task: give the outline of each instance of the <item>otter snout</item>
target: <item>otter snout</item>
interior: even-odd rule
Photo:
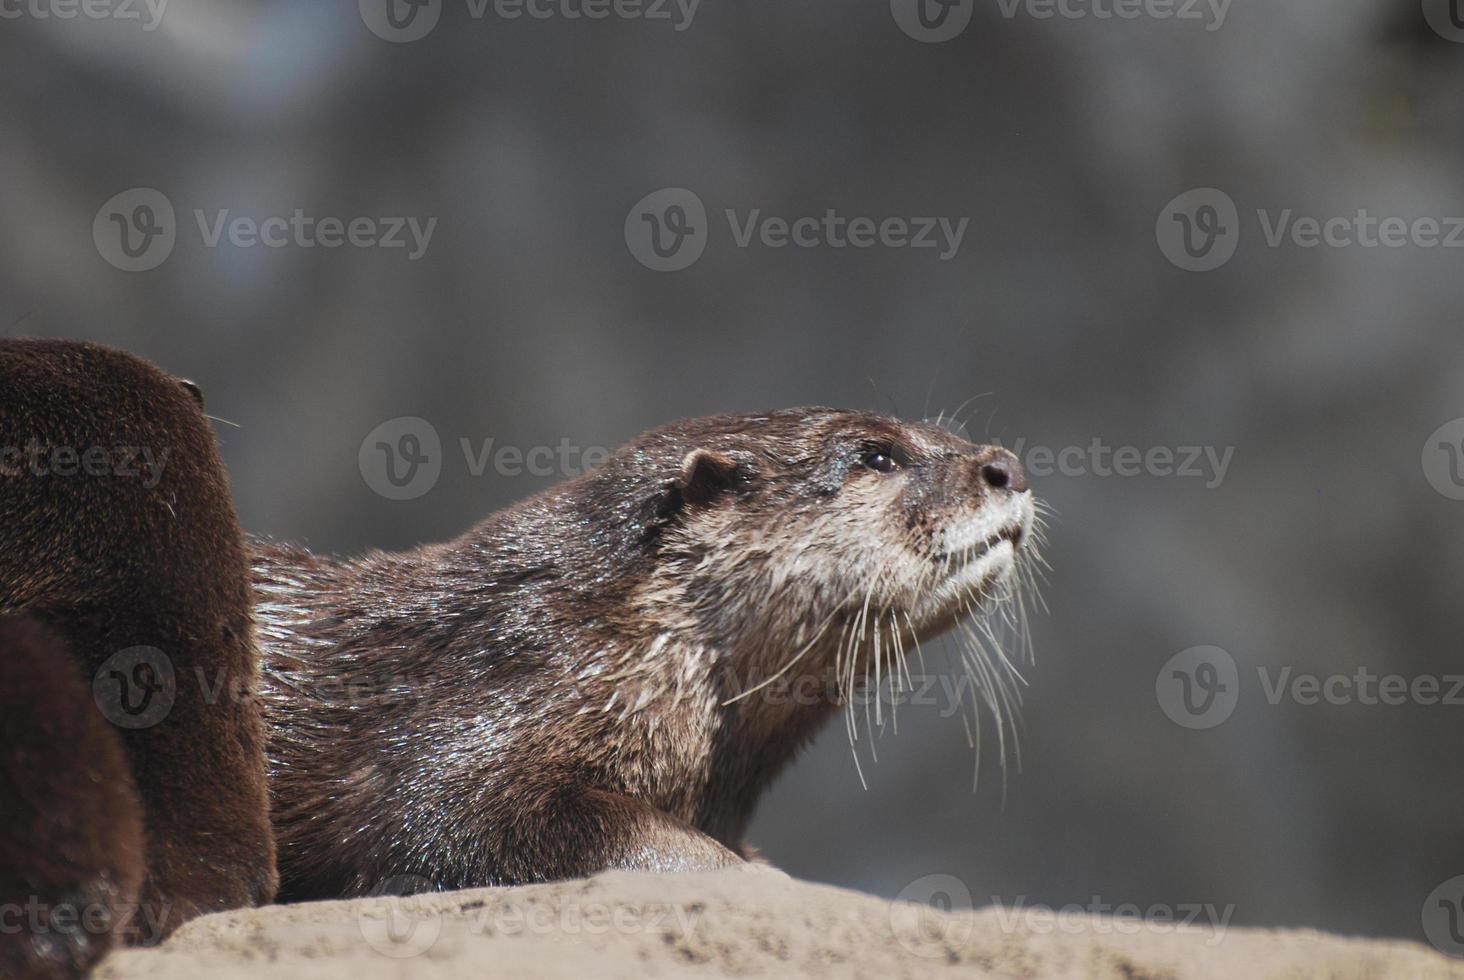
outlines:
[[[983,487],[998,490],[1009,490],[1015,493],[1027,491],[1028,485],[1024,469],[1015,454],[1002,447],[991,447],[977,466],[977,478]]]

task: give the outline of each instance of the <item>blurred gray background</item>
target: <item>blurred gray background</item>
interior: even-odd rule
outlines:
[[[57,15],[40,0],[0,25],[0,327],[10,334],[85,337],[134,350],[202,385],[219,426],[245,526],[342,554],[440,539],[558,478],[470,472],[458,444],[612,446],[653,424],[689,415],[820,402],[925,416],[967,401],[973,436],[1048,446],[1235,447],[1225,480],[1061,472],[1033,481],[1051,505],[1049,612],[1034,618],[1036,665],[1027,669],[1021,771],[1002,785],[990,744],[977,793],[964,728],[939,705],[907,705],[859,780],[842,727],[835,724],[769,794],[751,836],[791,874],[893,896],[932,873],[959,877],[976,903],[1233,904],[1233,922],[1422,938],[1421,909],[1434,886],[1464,871],[1464,705],[1269,702],[1258,673],[1446,675],[1461,671],[1464,507],[1428,482],[1430,433],[1464,414],[1464,250],[1440,247],[1268,246],[1259,216],[1464,216],[1464,47],[1431,30],[1418,2],[1234,0],[1221,24],[1202,6],[1195,18],[1033,17],[1034,8],[965,0],[970,24],[942,44],[911,35],[887,2],[708,0],[664,18],[508,18],[447,0],[428,34],[406,44],[381,38],[357,4],[172,0],[159,20]],[[960,250],[739,246],[723,213],[969,218]],[[208,244],[192,213],[437,218],[428,249]],[[428,419],[445,444],[441,479],[416,500],[386,500],[363,480],[357,453],[370,430],[399,415]],[[1155,690],[1167,660],[1197,644],[1223,647],[1238,665],[1239,703],[1225,723],[1203,730],[1170,721]],[[1205,187],[1223,190],[1239,209],[1235,257],[1212,272],[1177,268],[1155,238],[1172,198]],[[707,211],[705,252],[680,272],[648,269],[626,244],[636,202],[668,186],[693,190]],[[112,196],[139,186],[160,191],[176,211],[174,247],[154,269],[123,271],[92,231]]]

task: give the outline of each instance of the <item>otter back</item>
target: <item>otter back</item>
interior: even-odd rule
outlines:
[[[44,340],[0,340],[0,616],[7,616],[0,634],[0,714],[7,722],[0,750],[0,822],[8,831],[0,852],[0,901],[55,905],[105,893],[104,905],[141,905],[120,931],[128,941],[156,941],[193,914],[267,901],[277,884],[269,829],[247,567],[242,540],[213,434],[191,389],[136,357],[91,344]],[[33,954],[53,950],[58,970],[101,953],[115,929],[83,948],[57,940],[49,926],[0,938]],[[61,852],[74,855],[72,866],[59,870],[48,862]],[[81,791],[86,776],[96,792]]]

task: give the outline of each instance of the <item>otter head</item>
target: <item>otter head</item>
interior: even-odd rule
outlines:
[[[1037,507],[1016,456],[1001,447],[973,444],[933,424],[904,422],[876,414],[809,407],[753,416],[723,416],[684,422],[650,433],[633,450],[673,466],[657,497],[658,550],[654,575],[642,598],[660,610],[659,622],[691,631],[726,656],[746,687],[783,673],[830,675],[846,693],[860,679],[900,670],[907,649],[973,615],[1001,607],[1014,596],[1031,553]]]

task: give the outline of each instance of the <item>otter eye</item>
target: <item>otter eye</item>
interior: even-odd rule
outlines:
[[[868,469],[881,473],[890,473],[898,469],[898,463],[891,454],[881,451],[871,451],[864,455],[861,462]]]

